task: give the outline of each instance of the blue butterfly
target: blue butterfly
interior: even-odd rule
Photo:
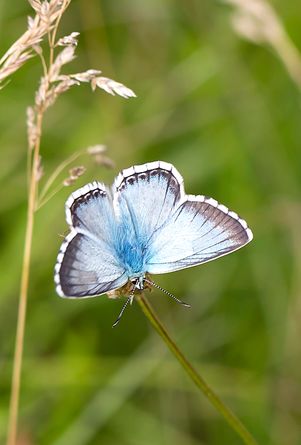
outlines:
[[[70,227],[70,232],[62,243],[55,268],[56,292],[62,297],[91,297],[115,291],[126,285],[131,294],[126,303],[132,302],[134,293],[155,284],[149,279],[149,274],[161,274],[175,271],[204,263],[237,250],[252,240],[253,235],[246,222],[233,212],[213,199],[200,195],[185,195],[183,180],[178,171],[169,163],[158,161],[125,169],[119,174],[110,189],[100,182],[95,181],[72,193],[66,202],[66,220]]]

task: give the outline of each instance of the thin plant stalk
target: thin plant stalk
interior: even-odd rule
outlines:
[[[84,152],[81,151],[74,153],[59,165],[50,176],[45,185],[41,191],[39,195],[39,199],[38,206],[36,207],[41,208],[39,207],[45,203],[41,204],[50,188],[61,172],[70,164],[76,160],[79,156],[83,154],[83,153]]]
[[[59,192],[64,188],[64,186],[63,184],[59,184],[48,196],[43,199],[45,200],[39,200],[36,205],[35,210],[36,211],[40,210],[41,206],[42,207],[51,199]]]
[[[17,327],[12,378],[12,385],[10,401],[9,417],[7,441],[7,445],[15,445],[17,437],[17,429],[19,405],[19,401],[21,374],[25,327],[28,290],[32,239],[37,188],[37,177],[39,161],[40,143],[40,137],[38,137],[34,147],[33,160],[30,179],[26,227],[25,242],[23,258],[20,292],[17,323]],[[37,116],[37,124],[38,134],[41,134],[43,115],[41,110]]]
[[[38,190],[40,145],[41,139],[43,118],[45,110],[44,106],[40,106],[37,111],[36,124],[36,133],[37,135],[33,149],[32,164],[30,161],[28,166],[29,176],[28,204],[24,251],[23,258],[18,311],[14,358],[13,362],[12,383],[10,399],[9,416],[7,438],[7,445],[16,445],[19,407],[21,376],[24,340],[29,280],[33,230],[34,224],[34,217],[37,199]],[[52,40],[55,39],[56,31],[68,0],[65,0],[52,32]],[[50,47],[50,62],[54,57],[54,46],[53,41]],[[42,64],[45,72],[46,65],[44,59]],[[29,159],[31,159],[30,154],[29,150]]]
[[[63,5],[61,9],[60,13],[58,17],[53,30],[52,33],[48,33],[49,45],[50,50],[49,57],[49,65],[50,67],[53,63],[54,59],[54,51],[56,35],[59,23],[61,19],[64,12],[66,6],[68,2],[68,0],[64,0]]]
[[[34,221],[34,212],[43,205],[59,190],[60,186],[50,193],[50,188],[58,175],[67,164],[78,157],[81,153],[76,153],[58,167],[50,177],[41,193],[38,190],[38,183],[43,172],[40,155],[40,145],[42,130],[42,122],[45,111],[54,104],[58,97],[75,85],[89,82],[93,91],[97,88],[101,89],[112,95],[116,94],[125,98],[136,97],[135,92],[121,83],[99,75],[101,71],[93,69],[78,73],[66,75],[61,75],[61,68],[72,61],[77,43],[76,37],[80,33],[74,32],[56,41],[57,30],[63,14],[72,0],[54,0],[42,3],[39,1],[31,0],[30,4],[36,12],[35,19],[29,19],[27,31],[13,44],[0,61],[0,81],[21,67],[28,58],[32,57],[33,50],[40,56],[43,69],[43,75],[35,96],[35,103],[33,107],[28,107],[27,119],[28,141],[28,163],[27,167],[28,183],[28,207],[20,292],[13,367],[8,429],[7,445],[16,445],[20,387],[27,301],[32,240]],[[47,66],[40,43],[46,34],[48,34],[49,52],[49,65]],[[57,46],[64,46],[64,50],[59,50],[56,59],[53,52]],[[78,172],[76,177],[69,178],[73,181],[80,176]]]
[[[258,445],[258,444],[251,434],[236,416],[220,399],[193,367],[172,339],[143,294],[142,294],[136,299],[145,315],[183,368],[199,389],[216,409],[225,419],[232,429],[239,435],[246,445]]]

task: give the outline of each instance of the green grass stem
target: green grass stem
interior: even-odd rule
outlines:
[[[205,381],[194,368],[180,350],[172,339],[154,311],[143,294],[137,300],[141,308],[145,315],[166,344],[172,353],[181,365],[185,371],[193,381],[199,389],[216,409],[224,418],[232,429],[238,434],[246,445],[258,445],[258,444],[251,434],[233,412],[228,408],[208,385]]]

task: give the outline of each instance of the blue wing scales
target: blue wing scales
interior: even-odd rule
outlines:
[[[146,247],[153,233],[172,216],[175,208],[179,203],[183,190],[183,179],[172,165],[161,161],[132,167],[121,172],[113,184],[114,202],[117,214],[118,214],[122,224],[126,225],[133,228],[136,237],[143,246]]]
[[[236,250],[248,243],[252,238],[252,233],[245,221],[236,214],[213,199],[203,196],[185,195],[182,177],[172,165],[161,161],[132,167],[121,172],[115,181],[113,188],[115,205],[125,226],[134,227],[135,237],[143,247],[144,257],[143,267],[145,272],[157,274],[170,272],[200,264],[214,259]]]
[[[159,229],[153,238],[152,244],[149,246],[150,254],[146,267],[149,273],[157,274],[170,272],[197,265],[214,259],[232,252],[242,247],[252,239],[252,233],[245,221],[240,218],[236,213],[232,212],[224,206],[219,204],[215,200],[201,196],[187,196],[187,200],[182,203],[175,211],[171,219]]]
[[[120,263],[114,249],[115,222],[112,202],[103,185],[96,182],[74,192],[66,202],[66,219],[70,226],[71,231],[63,243],[57,258],[55,269],[55,279],[57,292],[60,296],[75,297],[94,296],[114,290],[124,285],[128,280],[124,268]]]
[[[111,190],[96,181],[72,193],[66,204],[66,218],[71,230],[62,245],[55,269],[55,281],[59,295],[64,296],[79,297],[99,295],[121,287],[130,279],[142,276],[146,273],[157,274],[170,272],[197,265],[227,254],[247,244],[252,238],[252,233],[245,222],[237,214],[210,198],[185,194],[182,177],[172,165],[160,161],[124,169],[116,179]]]

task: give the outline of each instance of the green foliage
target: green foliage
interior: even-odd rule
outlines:
[[[70,192],[93,178],[110,183],[120,169],[139,163],[160,159],[174,164],[184,177],[187,193],[210,195],[243,216],[254,232],[254,241],[242,250],[203,266],[158,277],[158,283],[193,306],[193,310],[183,309],[155,290],[150,296],[150,300],[180,346],[210,384],[242,420],[261,444],[296,445],[300,442],[301,403],[300,317],[301,274],[300,235],[301,216],[300,92],[273,51],[241,40],[231,27],[228,7],[214,2],[185,2],[77,0],[71,3],[60,29],[61,36],[77,30],[81,33],[73,72],[94,68],[132,88],[139,98],[129,101],[107,95],[99,90],[92,94],[89,87],[74,88],[62,96],[46,116],[41,150],[46,177],[65,159],[77,150],[99,143],[108,145],[108,155],[117,163],[114,172],[86,161],[87,171],[71,189],[65,188],[36,214],[25,344],[20,429],[24,443],[44,445],[95,445],[100,443],[129,445],[202,444],[237,444],[242,443],[203,398],[196,393],[193,386],[150,328],[137,305],[128,310],[117,329],[110,329],[124,301],[101,298],[65,301],[55,295],[53,280],[53,267],[66,225],[64,217],[64,202]],[[41,73],[39,60],[35,57],[11,77],[10,83],[1,90],[0,136],[1,140],[0,189],[1,276],[0,317],[0,442],[5,438],[26,211],[26,139],[25,109],[30,105]],[[25,2],[7,2],[1,5],[1,54],[23,32],[30,9]],[[298,40],[300,25],[299,1],[292,0],[288,10],[279,2],[279,13],[289,33]]]

